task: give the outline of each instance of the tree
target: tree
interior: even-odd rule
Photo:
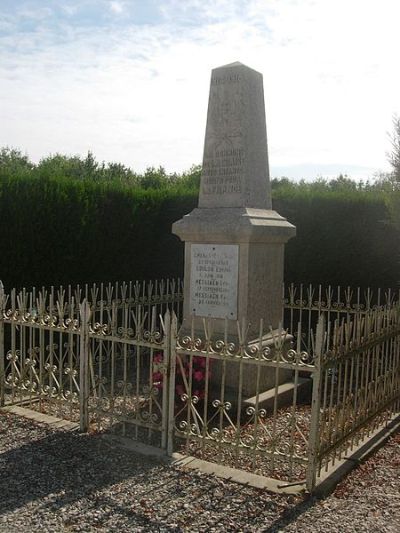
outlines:
[[[34,166],[30,161],[27,155],[22,154],[20,150],[7,147],[0,148],[0,177],[12,177],[24,175],[31,172]]]
[[[393,170],[393,174],[392,178],[395,183],[400,183],[400,116],[394,115],[392,120],[393,126],[393,132],[389,136],[392,150],[387,154],[388,160]]]
[[[400,237],[400,116],[394,115],[392,120],[393,124],[393,132],[389,135],[391,146],[391,152],[387,153],[388,160],[393,169],[391,173],[388,175],[387,182],[389,186],[385,196],[386,203],[390,217],[390,223],[399,230],[399,239]]]

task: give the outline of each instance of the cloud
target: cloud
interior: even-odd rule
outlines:
[[[74,4],[62,4],[61,7],[62,11],[68,15],[68,16],[72,16],[78,13],[79,7],[79,5],[78,4],[72,5]]]
[[[117,0],[112,0],[109,5],[112,12],[118,15],[122,13],[124,10],[124,4],[121,2]]]
[[[384,0],[385,10],[376,2],[366,0],[361,11],[343,0],[337,0],[332,7],[325,0],[281,1],[193,0],[137,3],[129,2],[97,2],[86,0],[75,13],[52,12],[27,31],[20,18],[9,14],[2,18],[8,29],[0,38],[0,98],[3,104],[0,110],[0,145],[14,145],[27,150],[36,161],[50,152],[81,153],[92,150],[99,159],[120,161],[140,170],[152,165],[162,165],[173,172],[185,169],[201,161],[204,137],[210,74],[212,68],[238,60],[262,72],[264,79],[270,159],[272,168],[288,168],[312,163],[312,169],[334,164],[348,168],[359,166],[377,169],[387,167],[384,154],[388,149],[386,131],[391,129],[391,114],[399,111],[400,73],[396,68],[400,37],[395,27],[399,10],[395,2]],[[113,10],[124,9],[124,17],[103,18],[102,6]],[[125,16],[140,5],[144,22]],[[83,10],[87,18],[78,18]]]

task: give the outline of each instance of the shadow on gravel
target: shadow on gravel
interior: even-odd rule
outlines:
[[[53,516],[57,523],[72,530],[86,531],[113,526],[113,530],[130,530],[137,527],[142,531],[195,531],[212,529],[216,531],[253,531],[276,532],[293,522],[315,502],[311,499],[299,502],[291,497],[274,495],[263,490],[232,483],[215,478],[173,468],[154,457],[146,457],[110,444],[99,435],[85,435],[60,431],[0,454],[0,515],[20,510],[38,516],[31,518],[33,530],[41,523],[42,517]],[[25,510],[31,506],[33,511]]]
[[[300,516],[314,506],[317,501],[317,498],[310,497],[300,502],[296,505],[288,508],[281,514],[277,520],[268,527],[264,529],[262,529],[262,533],[277,533],[283,531],[285,527],[291,524],[297,520]]]
[[[88,506],[94,508],[106,504],[109,510],[107,514],[117,513],[127,516],[135,516],[135,524],[159,526],[163,525],[150,516],[146,516],[147,509],[133,509],[131,500],[125,505],[104,496],[101,491],[112,485],[118,484],[129,478],[134,478],[142,487],[154,474],[154,469],[167,468],[158,458],[144,457],[122,449],[111,446],[98,435],[85,435],[60,431],[44,438],[0,454],[0,515],[11,512],[37,500],[45,500],[41,505],[46,507],[49,512],[57,513],[81,499],[88,499]]]

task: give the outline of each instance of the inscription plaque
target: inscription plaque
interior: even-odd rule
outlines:
[[[238,268],[239,245],[203,244],[191,244],[190,307],[190,312],[196,316],[203,316],[217,318],[237,319]]]

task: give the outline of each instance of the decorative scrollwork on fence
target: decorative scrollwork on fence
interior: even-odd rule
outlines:
[[[257,362],[270,363],[274,365],[281,363],[306,368],[312,368],[314,364],[314,358],[313,353],[303,350],[299,351],[291,348],[291,342],[286,330],[277,330],[272,332],[269,338],[258,341],[246,342],[241,344],[233,342],[227,342],[221,339],[206,337],[207,330],[203,338],[199,335],[192,338],[190,335],[186,334],[177,337],[177,350],[189,354],[205,357],[210,356],[237,362],[244,360],[251,362]]]

